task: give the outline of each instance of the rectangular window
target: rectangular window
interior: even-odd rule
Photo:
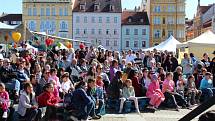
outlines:
[[[46,8],[46,16],[50,16],[50,8]]]
[[[146,47],[146,41],[142,41],[142,47]]]
[[[56,12],[54,6],[52,9],[52,16],[56,16]]]
[[[109,44],[109,40],[106,40],[106,46],[109,46],[110,42]]]
[[[173,37],[173,31],[172,30],[168,30],[168,36],[169,38],[172,34]]]
[[[114,29],[114,35],[117,35],[117,29]]]
[[[64,16],[68,16],[68,8],[64,8]]]
[[[28,8],[28,16],[32,16],[32,9],[30,8]]]
[[[114,17],[114,23],[117,23],[118,21],[118,17]]]
[[[76,16],[76,23],[80,23],[80,17],[78,16]]]
[[[41,16],[44,16],[44,8],[41,8],[40,13]]]
[[[96,34],[95,33],[95,29],[92,29],[91,32],[92,35]]]
[[[160,17],[156,16],[158,17],[154,17],[154,21],[153,19],[154,24],[160,24],[161,22],[160,21]]]
[[[92,23],[95,23],[95,17],[92,17]]]
[[[62,16],[63,16],[63,9],[61,8],[59,8],[59,15]]]
[[[79,35],[80,33],[80,29],[77,28],[76,31],[76,35]]]
[[[110,31],[109,29],[106,29],[106,35],[109,35]]]
[[[106,23],[110,23],[110,17],[106,17]]]
[[[138,46],[138,41],[134,41],[134,47],[137,48]]]
[[[84,29],[84,32],[82,33],[87,34],[87,29]]]
[[[168,16],[167,19],[167,24],[174,24],[174,18],[172,16]]]
[[[102,23],[102,17],[99,17],[99,23]]]
[[[134,35],[138,35],[138,29],[134,29]]]
[[[160,30],[154,30],[154,38],[158,39],[159,37],[160,39]]]
[[[37,16],[37,8],[33,8],[33,16]]]
[[[87,16],[85,16],[84,19],[84,23],[87,23]]]
[[[114,46],[117,46],[117,40],[114,41]]]
[[[129,47],[129,41],[126,41],[126,47]]]
[[[142,35],[146,35],[146,29],[142,29]]]
[[[126,35],[130,35],[130,29],[126,29]]]
[[[99,29],[98,32],[99,35],[103,34],[102,33],[102,29]]]

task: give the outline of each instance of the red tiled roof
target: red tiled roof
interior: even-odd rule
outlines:
[[[142,12],[128,11],[123,11],[122,14],[122,25],[149,25],[149,21],[148,17],[147,12]],[[129,19],[131,20],[129,23]],[[143,21],[140,20],[143,19]]]

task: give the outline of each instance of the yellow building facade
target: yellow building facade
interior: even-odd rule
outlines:
[[[171,35],[173,35],[178,41],[183,42],[185,41],[185,0],[147,0],[147,7],[148,15],[150,19],[150,46],[152,46],[156,45],[165,40]]]
[[[28,27],[31,31],[44,32],[49,33],[47,34],[59,36],[61,37],[72,38],[72,1],[70,0],[23,0],[23,15],[22,17],[23,23],[26,23]]]

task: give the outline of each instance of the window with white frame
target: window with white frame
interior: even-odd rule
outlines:
[[[36,29],[36,22],[34,21],[29,21],[28,26],[31,31],[35,31]]]
[[[137,48],[138,48],[138,41],[134,41],[134,47]]]
[[[52,7],[52,16],[56,16],[56,14],[55,7]]]
[[[161,6],[154,6],[154,12],[160,13],[161,11]]]
[[[32,16],[32,9],[30,8],[28,8],[28,16]]]
[[[185,36],[185,30],[177,30],[177,38],[184,38]]]
[[[146,47],[146,41],[142,41],[142,46],[143,48]]]
[[[106,35],[109,35],[110,33],[110,29],[106,29]]]
[[[60,27],[61,31],[68,31],[68,22],[66,21],[61,21],[60,23]]]
[[[129,47],[129,41],[126,41],[126,47]]]
[[[59,15],[62,16],[63,16],[63,8],[60,7],[59,10]]]
[[[37,16],[37,8],[33,8],[33,16]]]
[[[102,29],[99,29],[98,32],[99,35],[102,35]]]
[[[114,17],[114,23],[117,23],[118,21],[118,17]]]
[[[114,29],[114,35],[115,35],[119,34],[117,33],[117,29]]]
[[[167,24],[174,24],[174,17],[172,16],[168,16],[167,19]]]
[[[156,30],[155,28],[154,33],[154,38],[160,38],[160,30]]]
[[[99,23],[102,23],[102,17],[99,17]]]
[[[134,35],[138,35],[138,29],[134,29]]]
[[[43,16],[44,16],[44,8],[41,8],[40,11],[40,15]]]
[[[106,46],[110,46],[109,40],[106,40]]]
[[[41,20],[40,21],[40,31],[43,32],[45,31],[45,21]]]
[[[84,19],[84,23],[87,23],[87,16],[85,16]]]
[[[114,40],[114,46],[118,46],[117,40]]]
[[[126,28],[126,35],[130,35],[130,29]]]
[[[46,16],[50,16],[50,8],[46,8]]]
[[[170,35],[174,36],[173,30],[168,30],[168,37],[172,36]]]
[[[64,16],[68,16],[68,8],[66,6],[64,9]]]
[[[146,35],[146,29],[142,29],[142,35]]]
[[[156,16],[155,16],[153,21],[155,25],[156,24],[161,24],[160,17]]]
[[[79,35],[80,33],[80,29],[78,28],[76,28],[76,35]]]
[[[87,29],[84,29],[83,33],[86,35],[87,33]]]
[[[110,17],[106,17],[106,23],[110,23]]]
[[[90,18],[92,19],[92,23],[95,23],[95,17]]]
[[[95,29],[92,29],[91,32],[92,35],[96,34],[95,33]]]
[[[76,23],[80,23],[80,17],[78,16],[76,16]]]

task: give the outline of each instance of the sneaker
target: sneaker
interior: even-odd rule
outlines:
[[[4,112],[2,118],[7,118],[8,116],[7,117],[7,112]]]

